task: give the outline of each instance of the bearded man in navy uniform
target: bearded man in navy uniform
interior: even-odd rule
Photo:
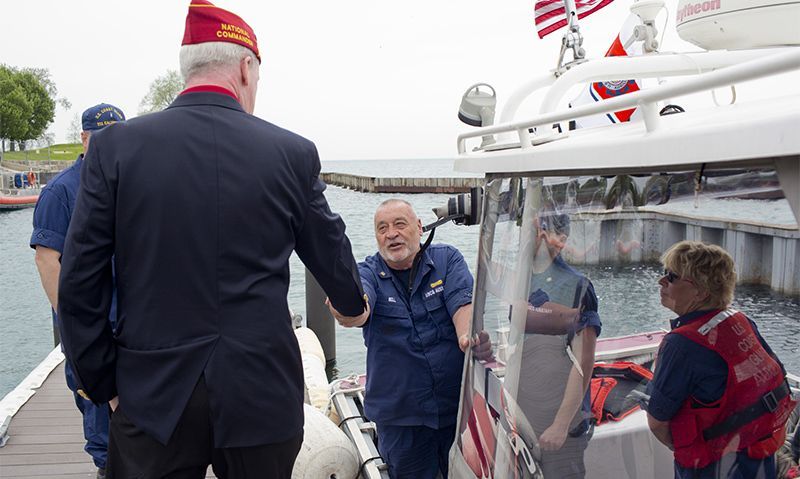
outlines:
[[[472,310],[473,278],[461,253],[452,246],[443,244],[421,245],[422,224],[410,204],[402,199],[389,199],[380,204],[374,215],[375,235],[379,251],[359,264],[362,280],[373,314],[354,319],[345,317],[333,306],[330,313],[345,327],[361,327],[367,351],[367,378],[364,407],[366,416],[377,425],[379,450],[392,479],[431,479],[448,476],[448,455],[455,436],[464,356],[464,352],[472,343],[469,332]]]
[[[92,138],[84,164],[80,188],[62,260],[59,300],[63,342],[81,393],[96,403],[110,402],[109,477],[203,477],[210,463],[218,477],[289,477],[303,437],[303,375],[299,348],[290,323],[287,301],[290,254],[295,250],[340,312],[353,317],[368,313],[357,268],[342,220],[330,211],[323,193],[318,154],[312,142],[253,116],[261,60],[255,33],[243,19],[204,0],[194,0],[189,9],[179,62],[187,87],[166,110],[107,127]],[[112,256],[117,278],[118,324],[114,334],[107,322],[112,290]]]

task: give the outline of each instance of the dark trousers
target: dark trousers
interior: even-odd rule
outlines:
[[[112,414],[109,443],[107,477],[111,479],[125,479],[134,478],[149,479],[162,478],[177,479],[204,478],[208,467],[212,465],[215,475],[221,479],[277,478],[290,478],[294,463],[302,443],[302,433],[297,437],[282,443],[240,448],[214,448],[208,394],[203,376],[201,377],[182,415],[172,436],[166,445],[161,444],[134,425],[119,406]]]
[[[65,373],[67,386],[73,393],[75,403],[82,415],[84,437],[86,441],[84,449],[92,458],[95,466],[102,469],[106,467],[109,429],[109,417],[107,404],[95,405],[90,401],[83,398],[76,393],[77,387],[72,368],[69,361],[65,361]]]
[[[439,474],[446,479],[448,473],[448,455],[455,436],[455,425],[439,429],[434,429],[423,426],[389,426],[378,424],[378,448],[382,457],[389,467],[389,475],[391,479],[436,479]]]

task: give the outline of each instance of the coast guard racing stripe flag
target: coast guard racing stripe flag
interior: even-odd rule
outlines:
[[[547,35],[567,25],[564,0],[538,0],[535,5],[535,23],[539,38],[543,38]],[[610,4],[613,0],[575,0],[575,4],[579,20]]]
[[[569,105],[574,107],[611,98],[628,93],[638,91],[641,87],[635,79],[628,80],[618,80],[590,83]],[[612,43],[605,56],[628,56],[641,55],[643,51],[643,41],[633,41],[633,30],[640,22],[639,17],[631,13],[623,25],[618,35]],[[629,121],[637,113],[636,107],[603,115],[598,115],[575,119],[576,128],[585,128]]]

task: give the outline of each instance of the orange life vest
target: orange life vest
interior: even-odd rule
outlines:
[[[785,424],[796,403],[792,397],[781,366],[764,348],[746,316],[734,310],[716,310],[674,330],[669,334],[679,334],[694,342],[719,354],[728,366],[728,375],[724,394],[719,400],[706,405],[689,396],[670,422],[670,426],[676,463],[686,468],[702,468],[717,461],[725,454],[746,450],[749,457],[756,459],[766,458],[775,453],[785,440]]]
[[[638,401],[630,394],[633,389],[639,388],[643,391],[647,384],[653,377],[652,371],[640,365],[630,362],[620,361],[613,363],[598,363],[594,366],[591,384],[591,410],[593,422],[598,425],[609,421],[618,421],[640,409]]]

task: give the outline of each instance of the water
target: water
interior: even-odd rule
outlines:
[[[43,359],[53,346],[49,303],[41,287],[35,266],[33,250],[28,247],[33,209],[0,212],[0,398],[10,391]],[[586,266],[581,268],[594,283],[598,297],[604,337],[667,327],[672,314],[660,305],[657,282],[660,267],[651,265]],[[791,372],[800,373],[800,298],[791,298],[774,293],[767,287],[737,287],[735,307],[740,308],[757,322],[762,333]],[[401,197],[413,203],[424,224],[435,220],[430,208],[443,204],[448,196],[429,194],[410,195],[364,194],[330,186],[326,194],[333,210],[341,214],[346,224],[356,258],[360,260],[376,251],[372,222],[372,215],[378,204],[389,197]],[[375,176],[450,176],[453,162],[445,160],[405,161],[401,162],[379,161],[374,162],[352,161],[323,163],[323,170]],[[359,329],[345,329],[337,326],[337,360],[335,372],[341,375],[365,371],[365,350]],[[452,244],[461,250],[474,274],[477,261],[478,228],[447,224],[437,229],[435,240]],[[305,315],[304,290],[304,270],[301,262],[295,257],[291,261],[290,307],[296,312]]]
[[[0,398],[16,386],[53,348],[52,322],[49,303],[43,291],[34,262],[34,252],[28,245],[32,229],[31,224],[33,208],[13,211],[0,211]]]

